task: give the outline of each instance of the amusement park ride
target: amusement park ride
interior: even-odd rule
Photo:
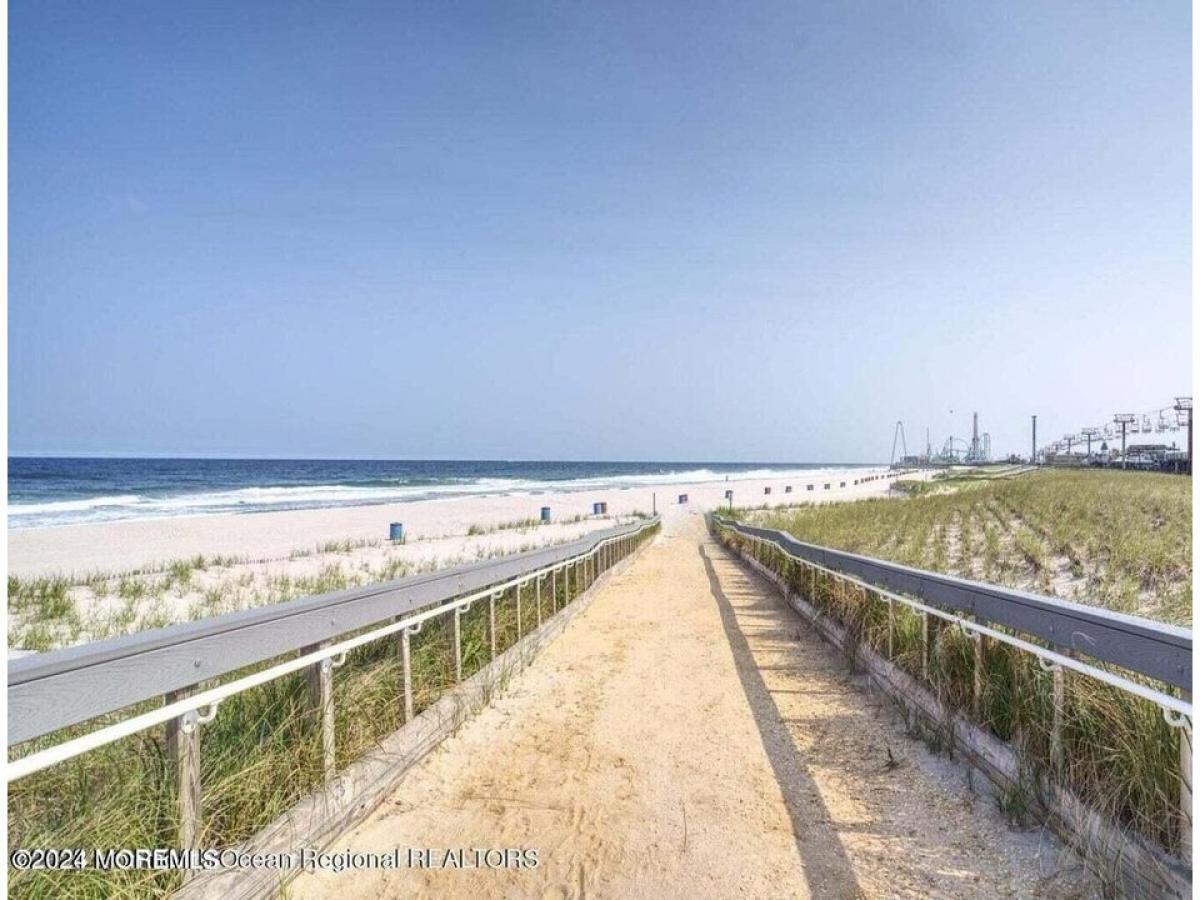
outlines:
[[[972,433],[970,441],[953,436],[948,437],[939,452],[934,454],[927,430],[926,453],[918,455],[909,455],[906,448],[903,422],[897,421],[894,434],[891,463],[909,466],[937,466],[982,464],[991,461],[991,448],[990,433],[979,433],[979,414],[973,412]],[[898,446],[902,452],[898,459],[896,453]]]
[[[1105,425],[1085,427],[1045,446],[1037,448],[1037,416],[1032,416],[1033,438],[1033,462],[1058,465],[1114,466],[1189,472],[1192,455],[1192,397],[1177,397],[1172,405],[1141,413],[1119,413]],[[969,440],[950,435],[938,452],[934,451],[927,428],[925,453],[910,455],[907,450],[903,421],[897,421],[894,431],[891,464],[903,466],[925,466],[980,465],[991,461],[991,434],[979,432],[979,415],[976,411],[972,418],[972,432]],[[1186,449],[1178,445],[1182,433],[1186,433]],[[1141,435],[1163,435],[1155,440]]]

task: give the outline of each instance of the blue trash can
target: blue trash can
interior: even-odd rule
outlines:
[[[397,522],[392,522],[389,527],[389,540],[396,542],[403,542],[404,538],[404,527],[403,523]]]
[[[540,518],[543,523],[549,523],[551,520],[551,508],[547,506],[545,507],[541,507],[540,512]]]

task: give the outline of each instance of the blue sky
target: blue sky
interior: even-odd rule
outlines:
[[[65,3],[19,0],[10,4],[10,451],[138,454],[617,459],[887,460],[897,418],[915,443],[966,432],[975,409],[999,451],[1027,450],[1030,412],[1046,437],[1167,402],[1190,387],[1190,8],[1186,2],[976,3]]]

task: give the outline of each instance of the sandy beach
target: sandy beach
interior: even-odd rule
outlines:
[[[883,469],[814,470],[799,478],[709,480],[689,483],[665,482],[641,487],[463,497],[376,505],[240,514],[203,515],[9,530],[10,574],[19,580],[10,595],[9,649],[37,652],[317,594],[386,581],[412,574],[564,542],[656,510],[669,520],[727,504],[725,490],[734,490],[734,504],[749,506],[841,501],[886,494],[894,478]],[[387,540],[389,522],[404,522],[407,538],[401,545]],[[551,523],[537,521],[542,506],[551,507]],[[608,503],[605,516],[592,515],[595,502]]]
[[[474,552],[466,533],[473,526],[487,529],[503,523],[537,518],[541,507],[550,506],[554,523],[591,515],[593,502],[607,502],[609,516],[620,517],[653,510],[670,516],[686,509],[677,503],[679,494],[688,494],[688,507],[707,510],[725,504],[724,491],[732,488],[736,505],[784,504],[852,499],[886,493],[890,484],[886,468],[815,470],[804,478],[661,483],[635,488],[468,497],[350,507],[151,519],[9,530],[9,572],[21,578],[56,575],[81,576],[97,572],[113,573],[157,567],[198,554],[260,560],[278,559],[331,542],[386,541],[389,522],[404,522],[409,544],[461,537],[461,552]],[[565,533],[547,529],[560,537],[575,537],[587,526]],[[453,546],[442,545],[443,555],[453,555]],[[505,543],[521,544],[528,534]],[[595,528],[607,523],[590,520]]]

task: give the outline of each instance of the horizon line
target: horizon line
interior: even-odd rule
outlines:
[[[8,459],[115,459],[138,460],[319,462],[466,462],[489,463],[552,463],[556,462],[579,463],[664,463],[697,465],[708,464],[735,465],[747,464],[852,465],[888,465],[881,461],[866,461],[730,459],[577,458],[457,457],[441,456],[419,457],[357,456],[286,456],[264,455],[203,455],[189,454],[99,453],[83,454],[72,451],[39,451],[35,452],[8,452]]]

